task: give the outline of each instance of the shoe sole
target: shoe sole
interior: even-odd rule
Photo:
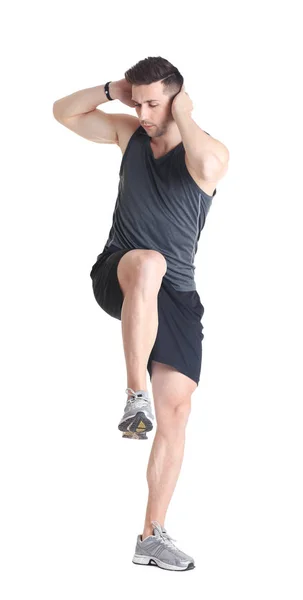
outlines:
[[[129,418],[124,421],[118,425],[118,429],[126,435],[121,436],[132,439],[147,439],[146,432],[153,430],[153,425],[151,421],[146,416],[144,412],[140,411],[136,415]]]
[[[179,567],[175,565],[171,565],[162,561],[157,558],[153,558],[146,556],[139,555],[135,554],[132,561],[135,564],[147,566],[155,566],[163,569],[177,571],[185,571],[194,569],[195,567],[194,563],[190,562],[186,567]]]
[[[146,435],[146,433],[142,433],[138,434],[134,432],[130,432],[124,432],[122,436],[122,438],[131,439],[148,439]]]

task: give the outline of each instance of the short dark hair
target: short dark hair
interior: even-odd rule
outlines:
[[[177,94],[181,89],[184,80],[183,77],[179,71],[174,65],[164,58],[159,56],[157,57],[148,57],[140,61],[126,71],[124,75],[126,80],[133,85],[147,85],[160,80],[163,84],[163,93],[171,98]]]

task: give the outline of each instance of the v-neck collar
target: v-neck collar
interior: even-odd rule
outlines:
[[[148,151],[151,157],[155,163],[159,163],[166,159],[168,156],[180,146],[181,146],[183,142],[182,141],[173,148],[171,149],[165,154],[157,158],[154,156],[153,151],[151,145],[151,139],[148,135],[144,128],[140,126],[142,129],[142,133],[146,136],[147,140],[147,143]]]

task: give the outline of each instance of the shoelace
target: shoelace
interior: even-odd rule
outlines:
[[[130,389],[131,393],[135,396],[133,397],[128,398],[127,403],[132,403],[130,404],[137,403],[135,404],[139,407],[143,407],[147,405],[146,404],[150,405],[150,400],[146,398],[142,397],[142,398],[137,396],[137,393],[139,392],[135,392],[132,388],[128,388],[124,391],[127,393],[128,393]]]
[[[171,537],[166,531],[167,530],[163,530],[159,523],[156,521],[152,521],[152,524],[156,526],[157,526],[157,530],[165,545],[176,548],[175,544],[173,544],[173,541],[177,541],[177,540]]]

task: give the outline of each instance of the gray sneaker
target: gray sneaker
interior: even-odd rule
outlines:
[[[118,425],[118,429],[123,432],[123,438],[134,439],[147,439],[146,432],[153,429],[153,424],[154,416],[152,412],[151,401],[146,390],[140,390],[135,392],[132,388],[128,388],[124,391],[128,394],[129,390],[132,395],[127,400],[124,410],[123,416]]]
[[[173,543],[173,539],[167,533],[166,529],[161,527],[161,525],[156,521],[151,521],[154,527],[152,535],[146,537],[142,542],[141,535],[137,535],[137,541],[134,556],[132,562],[136,564],[151,566],[157,566],[164,569],[177,571],[190,570],[195,568],[194,559],[190,556],[179,550]]]

